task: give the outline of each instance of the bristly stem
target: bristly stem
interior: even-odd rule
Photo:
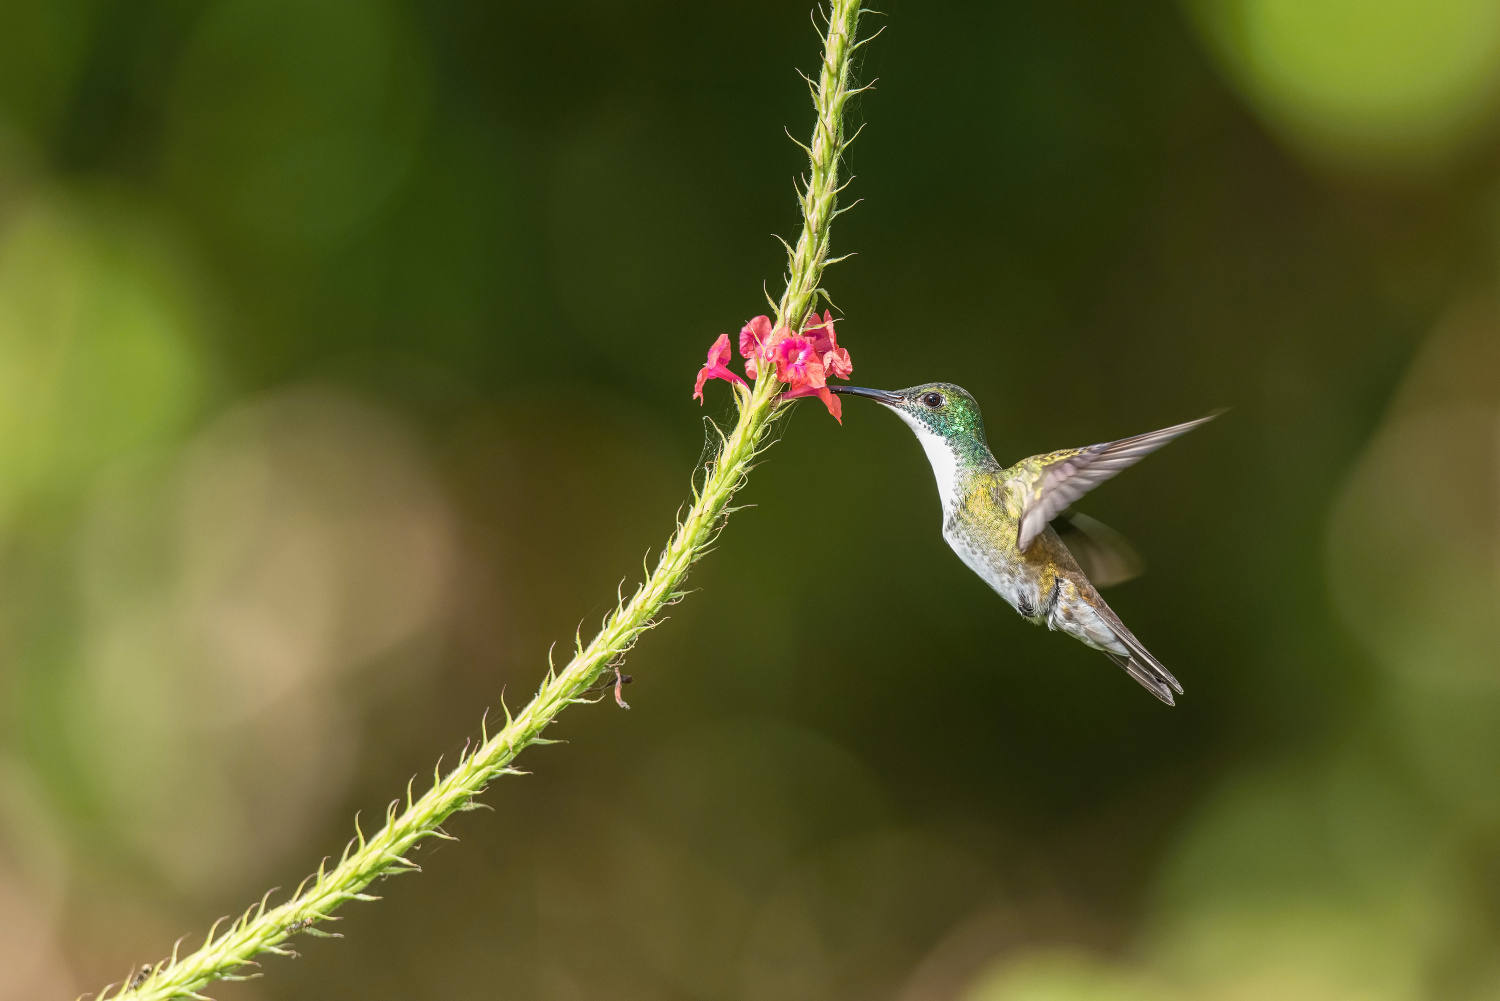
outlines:
[[[271,907],[265,897],[222,931],[217,923],[198,950],[138,970],[116,988],[105,988],[99,998],[157,1001],[182,997],[201,998],[200,990],[213,982],[245,978],[245,971],[261,953],[291,954],[287,942],[296,934],[327,936],[318,926],[346,901],[377,899],[364,892],[376,879],[418,869],[406,855],[427,837],[449,838],[440,826],[454,812],[476,808],[475,798],[498,776],[515,772],[510,765],[525,747],[548,742],[542,735],[567,705],[593,700],[589,690],[619,662],[665,606],[684,596],[680,587],[690,567],[712,543],[729,512],[729,501],[743,484],[779,406],[781,384],[765,370],[750,391],[737,390],[739,418],[722,442],[692,503],[646,581],[606,618],[598,634],[585,645],[579,638],[572,660],[560,671],[550,668],[535,698],[492,736],[487,733],[446,775],[435,770],[431,788],[414,797],[409,783],[405,797],[392,802],[379,829],[367,837],[356,822],[356,834],[334,866],[322,865],[284,903]],[[856,92],[849,84],[860,10],[859,0],[833,0],[827,15],[822,66],[812,91],[818,118],[809,147],[810,173],[800,193],[804,225],[795,248],[788,246],[789,270],[786,288],[778,307],[777,326],[790,322],[798,327],[819,296],[821,275],[828,261],[830,224],[837,213],[840,158],[848,146],[843,125],[844,104]]]
[[[807,79],[818,116],[810,145],[802,146],[809,159],[809,173],[799,193],[804,224],[795,248],[788,246],[789,269],[786,287],[777,306],[776,327],[787,325],[800,329],[808,311],[816,306],[822,272],[827,263],[832,219],[838,214],[837,199],[842,187],[839,183],[841,156],[853,140],[845,137],[844,111],[848,100],[872,85],[851,89],[850,81],[853,54],[871,39],[856,41],[857,20],[862,11],[856,3],[843,3],[835,0],[826,27],[822,64],[816,84]]]

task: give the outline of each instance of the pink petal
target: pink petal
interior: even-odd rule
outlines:
[[[848,379],[852,373],[852,362],[846,349],[835,346],[823,356],[823,365],[829,374],[840,379]]]
[[[772,334],[772,327],[769,317],[761,315],[755,317],[744,325],[739,336],[739,350],[742,358],[753,362],[760,354],[761,350]]]
[[[841,423],[841,398],[835,395],[826,387],[815,387],[804,384],[784,391],[781,395],[781,400],[791,400],[815,396],[822,400],[830,413]]]
[[[720,334],[709,350],[707,357],[707,367],[722,367],[732,356],[728,334]]]
[[[706,363],[699,371],[696,378],[693,399],[703,400],[703,387],[709,379],[723,379],[743,386],[747,385],[740,377],[728,369],[725,364],[732,356],[727,334],[721,334],[708,351]]]
[[[809,339],[800,335],[793,335],[780,342],[777,347],[777,377],[795,388],[805,385],[816,389],[826,385],[826,376],[822,362]]]
[[[826,311],[820,320],[815,313],[811,321],[804,329],[803,334],[813,339],[817,351],[822,355],[837,347],[836,336],[834,330],[834,322],[830,312]]]
[[[825,387],[818,390],[817,394],[824,403],[831,415],[841,424],[841,401],[840,397],[833,394]]]
[[[828,377],[847,378],[852,372],[852,363],[848,351],[838,346],[831,311],[825,311],[821,319],[814,313],[800,334],[787,334],[772,341],[773,350],[763,353],[775,362],[777,378],[789,385],[780,398],[787,400],[817,395],[832,416],[841,423],[841,400],[828,389],[826,383]]]
[[[813,353],[813,346],[810,339],[802,335],[789,335],[775,341],[773,355],[778,367],[795,363],[807,355]]]

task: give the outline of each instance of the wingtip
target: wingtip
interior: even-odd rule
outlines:
[[[1228,412],[1229,407],[1222,407],[1212,411],[1204,416],[1190,420],[1163,430],[1171,434],[1171,438],[1175,438],[1210,422]]]

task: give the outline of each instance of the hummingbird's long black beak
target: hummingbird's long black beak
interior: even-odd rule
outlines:
[[[834,393],[866,397],[889,406],[894,406],[902,402],[902,398],[898,393],[861,387],[837,385],[827,387]]]

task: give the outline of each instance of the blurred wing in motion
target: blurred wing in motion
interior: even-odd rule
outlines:
[[[1040,463],[1030,484],[1022,484],[1026,497],[1021,515],[1018,536],[1018,548],[1024,552],[1050,522],[1087,492],[1176,438],[1218,416],[1212,415],[1164,429],[1116,441],[1041,455],[1025,464]]]
[[[1121,534],[1089,516],[1076,512],[1065,512],[1051,522],[1053,527],[1088,579],[1098,589],[1119,584],[1139,576],[1144,570],[1143,560]]]

